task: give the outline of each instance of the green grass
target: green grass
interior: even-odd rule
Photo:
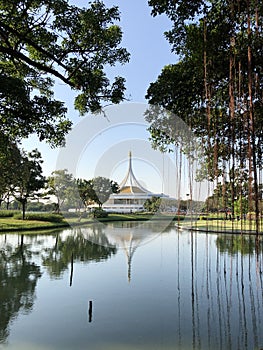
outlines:
[[[162,214],[158,213],[154,214],[148,213],[135,213],[133,214],[109,214],[107,218],[103,218],[95,219],[91,217],[83,218],[80,221],[78,217],[63,218],[59,223],[54,220],[54,215],[50,215],[50,220],[48,220],[48,215],[44,213],[42,219],[41,214],[37,215],[37,220],[34,220],[34,216],[28,216],[29,219],[25,220],[19,220],[13,217],[0,217],[0,232],[11,231],[28,231],[50,229],[79,225],[83,225],[96,222],[129,221],[165,220],[172,220],[178,223],[182,228],[190,229],[193,228],[201,231],[222,232],[236,232],[240,233],[242,228],[242,232],[255,232],[255,220],[237,221],[224,220],[221,218],[217,218],[213,216],[202,217],[198,221],[196,216],[191,219],[189,216],[185,217],[180,217],[169,214]],[[262,229],[263,225],[263,221],[261,221],[260,226]]]
[[[24,220],[24,221],[12,218],[0,218],[0,231],[19,230],[29,230],[41,228],[54,227],[59,225],[49,222],[45,221],[31,220]]]
[[[54,220],[54,214],[41,213],[39,214],[26,215],[27,220],[21,220],[20,216],[10,217],[0,217],[0,232],[9,231],[29,231],[43,229],[64,227],[71,226],[88,224],[96,222],[128,221],[138,221],[153,220],[174,219],[171,215],[153,214],[149,213],[119,214],[109,214],[107,218],[95,218],[89,217],[81,218],[81,220],[77,217],[70,217],[64,218],[60,221]]]
[[[240,233],[241,231],[245,233],[250,233],[249,232],[253,233],[256,229],[256,225],[255,220],[238,220],[240,221],[234,220],[232,221],[213,218],[210,218],[206,220],[186,220],[186,221],[182,223],[182,227],[189,228],[191,228],[203,231],[226,232],[236,232]],[[261,233],[262,232],[263,226],[263,220],[261,220],[260,225],[259,224]]]

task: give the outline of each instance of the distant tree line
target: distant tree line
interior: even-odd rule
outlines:
[[[0,180],[0,207],[5,209],[14,208],[21,208],[23,220],[25,216],[26,209],[37,209],[41,211],[46,210],[58,212],[72,208],[78,211],[85,209],[90,205],[98,205],[100,209],[104,202],[108,200],[111,193],[118,193],[119,187],[117,183],[105,177],[96,177],[90,180],[82,179],[74,179],[73,175],[69,174],[67,170],[57,170],[53,172],[51,176],[47,178],[42,175],[42,160],[41,155],[36,149],[31,152],[20,151],[16,144],[8,142],[8,153],[1,153],[0,162],[1,177]],[[48,200],[51,204],[43,204]]]

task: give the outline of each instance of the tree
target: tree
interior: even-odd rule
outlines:
[[[97,177],[91,180],[77,179],[77,184],[80,197],[85,207],[94,203],[97,203],[101,207],[109,198],[112,193],[116,193],[119,191],[119,187],[117,183],[107,178],[103,177]]]
[[[33,199],[37,198],[41,195],[40,190],[44,189],[46,181],[44,176],[42,174],[42,169],[41,164],[43,163],[40,152],[36,149],[26,154],[22,155],[20,160],[19,165],[16,170],[16,174],[15,181],[12,185],[12,194],[17,201],[22,205],[22,215],[23,221],[25,218],[26,205],[29,199]]]
[[[219,1],[149,0],[153,15],[165,13],[172,21],[173,27],[166,35],[174,51],[180,55],[180,60],[177,64],[165,66],[156,82],[152,83],[147,92],[147,98],[151,104],[159,106],[173,112],[164,116],[149,112],[147,118],[151,125],[150,129],[152,133],[153,143],[158,147],[164,147],[170,142],[175,143],[178,139],[178,130],[174,120],[174,116],[180,117],[192,130],[204,148],[204,163],[206,170],[203,174],[207,179],[217,182],[223,178],[223,188],[228,180],[230,183],[232,204],[235,199],[235,182],[243,183],[243,173],[248,171],[248,181],[249,203],[250,208],[255,207],[257,219],[257,232],[259,228],[259,180],[262,168],[262,121],[261,114],[262,108],[261,87],[263,82],[262,69],[262,57],[263,47],[262,34],[263,4],[257,1]],[[241,169],[238,174],[235,169]]]
[[[48,194],[50,195],[54,195],[57,199],[56,207],[58,212],[64,208],[69,206],[68,205],[71,197],[73,192],[75,192],[76,188],[74,180],[73,175],[68,173],[69,172],[66,169],[60,170],[53,171],[51,176],[48,179],[48,190],[49,188]]]
[[[36,0],[32,1],[24,0],[16,0],[11,3],[5,0],[0,0],[0,127],[0,131],[15,137],[25,137],[35,131],[41,140],[47,140],[54,146],[62,144],[65,135],[71,126],[71,122],[65,118],[66,109],[63,102],[55,100],[53,94],[53,88],[55,81],[59,81],[78,93],[75,99],[75,107],[82,115],[88,111],[96,111],[102,107],[103,103],[118,103],[124,99],[124,78],[116,77],[111,83],[104,70],[106,66],[113,66],[117,63],[123,64],[128,61],[129,55],[125,49],[119,47],[122,36],[121,28],[114,23],[120,19],[117,7],[106,8],[102,2],[97,0],[90,4],[88,8],[80,8],[69,4],[69,0]]]
[[[78,179],[77,182],[77,186],[80,198],[82,203],[85,207],[86,208],[90,205],[94,203],[94,199],[96,196],[93,189],[92,180],[80,179]]]
[[[33,96],[33,87],[30,87],[31,82],[26,82],[21,78],[13,77],[0,71],[0,133],[8,136],[13,142],[27,137],[31,134],[35,133],[41,141],[45,140],[53,147],[58,146],[63,144],[66,133],[70,130],[72,123],[66,119],[66,109],[62,102],[53,100],[51,91]],[[1,66],[1,55],[0,57],[0,68]]]
[[[119,187],[117,183],[107,178],[103,177],[97,177],[91,180],[92,191],[90,193],[90,199],[92,200],[99,205],[100,209],[102,207],[103,203],[105,203],[109,198],[112,193],[118,193],[119,191]]]
[[[21,159],[21,154],[19,149],[16,143],[10,141],[8,137],[0,133],[0,172],[1,176],[0,177],[0,204],[10,196],[10,190],[12,185],[15,181],[17,174],[18,167]]]
[[[153,197],[146,200],[144,204],[144,209],[149,212],[157,212],[160,208],[161,202],[161,198],[159,197],[153,196]]]

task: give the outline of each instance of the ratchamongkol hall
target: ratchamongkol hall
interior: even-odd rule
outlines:
[[[162,194],[164,193],[159,194],[153,193],[141,185],[134,174],[132,166],[132,156],[130,151],[129,153],[129,159],[128,170],[126,175],[123,180],[120,184],[120,188],[119,192],[115,194],[111,194],[109,200],[103,204],[103,209],[106,211],[111,212],[128,213],[142,211],[144,210],[144,204],[147,199],[154,197],[169,198],[169,196]]]

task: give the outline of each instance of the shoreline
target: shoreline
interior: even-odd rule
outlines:
[[[83,221],[69,220],[60,223],[56,223],[40,221],[27,221],[26,224],[31,225],[28,227],[20,221],[10,223],[10,228],[8,225],[8,219],[0,219],[0,234],[16,232],[28,234],[32,233],[32,231],[42,232],[40,231],[49,231],[68,228],[88,225],[97,223],[110,222],[132,221],[137,222],[142,221],[146,222],[150,220],[158,221],[165,220],[173,222],[178,229],[203,233],[229,234],[240,235],[255,235],[261,236],[263,232],[256,233],[256,231],[251,228],[253,223],[250,223],[250,229],[237,229],[237,223],[231,223],[231,227],[226,226],[228,222],[221,220],[223,219],[201,220],[197,219],[193,220],[189,217],[181,217],[168,215],[144,214],[111,214],[106,218],[95,218],[83,219]],[[221,224],[222,229],[218,228],[220,222],[224,221],[224,228]],[[1,227],[1,220],[7,227]],[[186,223],[191,221],[192,225],[187,225]],[[199,224],[200,228],[198,225],[194,225],[194,222]]]

